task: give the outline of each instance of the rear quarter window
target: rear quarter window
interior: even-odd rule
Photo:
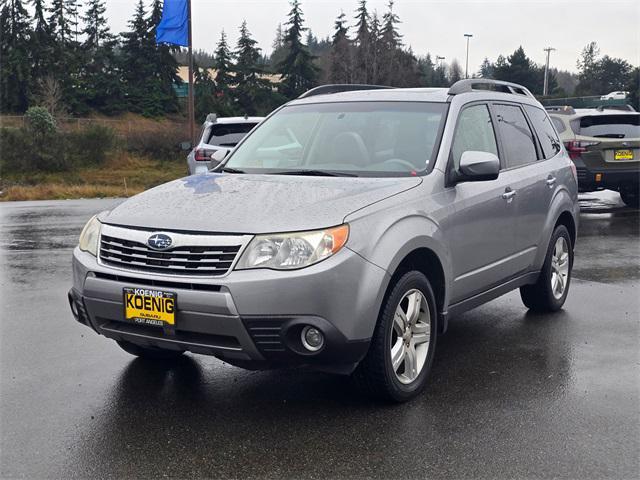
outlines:
[[[546,112],[539,108],[527,105],[524,105],[525,110],[529,116],[531,122],[540,142],[545,160],[553,157],[561,151],[560,141],[556,133]]]

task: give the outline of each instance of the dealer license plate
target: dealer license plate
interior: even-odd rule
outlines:
[[[614,155],[614,160],[633,160],[634,158],[634,154],[633,150],[629,149],[621,149],[619,150],[615,150]]]
[[[123,290],[125,310],[125,320],[146,325],[160,326],[175,325],[176,293],[150,289],[125,287]]]

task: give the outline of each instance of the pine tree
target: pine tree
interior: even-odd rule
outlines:
[[[348,37],[348,32],[346,24],[346,17],[343,11],[334,22],[334,34],[332,38],[332,43],[329,58],[329,81],[332,83],[351,83],[351,54],[350,41]]]
[[[292,0],[289,15],[289,19],[286,24],[288,26],[284,40],[287,49],[287,55],[278,66],[278,71],[281,75],[280,92],[288,98],[295,98],[305,91],[315,86],[318,75],[318,68],[313,64],[314,58],[306,46],[301,42],[302,34],[306,29],[303,25],[304,22],[299,0]]]
[[[377,11],[374,10],[372,16],[371,14],[369,40],[369,58],[367,64],[369,75],[369,80],[372,84],[376,84],[380,83],[379,79],[380,73],[380,60],[382,47],[381,34],[381,27],[379,17]]]
[[[208,69],[199,67],[194,61],[195,110],[196,122],[204,122],[209,113],[217,113],[218,107],[218,103],[216,100],[216,85]]]
[[[231,92],[231,87],[234,83],[232,55],[228,43],[226,33],[222,30],[221,35],[216,47],[215,53],[214,70],[215,68],[216,97],[218,101],[218,109],[217,114],[223,116],[233,115],[234,111],[234,104]]]
[[[449,82],[451,86],[462,78],[462,69],[457,59],[454,59],[449,67]]]
[[[0,57],[2,61],[2,67],[0,71],[0,111],[21,112],[27,110],[29,98],[29,90],[31,82],[31,67],[29,63],[29,47],[31,32],[28,14],[21,0],[7,0],[0,12]]]
[[[82,100],[87,107],[109,114],[119,113],[124,108],[120,74],[116,53],[117,41],[114,35],[110,32],[105,15],[105,0],[88,0],[86,13],[82,17],[84,24],[83,32],[85,39],[82,45],[82,50],[86,59],[81,68],[81,86]]]
[[[138,0],[133,17],[128,23],[130,30],[122,34],[123,39],[120,58],[124,92],[128,111],[136,113],[141,113],[152,116],[157,113],[154,108],[149,108],[147,100],[149,93],[149,79],[153,77],[153,67],[149,59],[153,53],[149,47],[149,34],[145,8],[143,0]]]
[[[236,61],[234,82],[236,87],[234,93],[242,113],[250,115],[255,115],[263,107],[268,103],[271,91],[271,86],[270,82],[262,77],[264,70],[259,66],[261,58],[260,50],[257,46],[257,41],[251,37],[246,21],[241,24],[240,31],[240,36],[238,40],[235,52]]]
[[[367,83],[371,82],[370,76],[371,64],[371,49],[370,40],[371,40],[369,23],[370,17],[368,12],[366,0],[360,0],[359,5],[356,11],[355,24],[356,32],[354,42],[355,46],[353,70],[353,79],[355,83]]]
[[[387,12],[383,15],[382,26],[380,37],[380,64],[382,68],[380,70],[380,81],[385,84],[392,85],[401,85],[403,74],[399,68],[400,52],[402,44],[401,41],[401,36],[398,31],[397,26],[400,22],[399,17],[393,12],[394,0],[389,0]]]
[[[494,67],[492,63],[490,62],[488,58],[487,59],[486,56],[481,65],[479,73],[480,77],[485,78],[493,78],[493,71]]]
[[[162,44],[160,45],[156,44],[156,29],[162,18],[162,4],[161,0],[154,0],[152,6],[148,27],[149,34],[147,39],[149,47],[153,54],[150,60],[153,66],[154,77],[156,81],[154,86],[155,90],[155,102],[159,105],[161,112],[174,112],[178,111],[178,100],[173,85],[181,83],[181,79],[178,75],[178,63],[173,54],[179,48]]]
[[[55,39],[62,47],[66,47],[71,41],[75,41],[78,33],[76,29],[78,25],[77,17],[78,13],[78,5],[77,0],[52,0],[51,5],[48,10],[50,14],[49,21],[51,32]]]
[[[54,47],[49,26],[45,18],[45,10],[44,0],[31,0],[34,13],[32,19],[33,28],[31,33],[30,44],[30,48],[32,67],[32,74],[35,83],[47,75],[50,70]]]

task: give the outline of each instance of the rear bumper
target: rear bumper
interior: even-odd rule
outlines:
[[[591,191],[599,189],[605,189],[618,190],[620,187],[637,185],[640,181],[640,168],[608,169],[607,168],[597,169],[587,167],[580,159],[576,159],[575,162],[577,172],[579,191]]]
[[[164,276],[125,272],[100,265],[93,256],[75,249],[74,254],[74,285],[69,294],[71,309],[76,320],[108,338],[134,343],[143,346],[191,352],[216,356],[238,366],[254,369],[301,365],[324,371],[350,372],[365,355],[376,320],[381,296],[376,286],[383,286],[386,272],[345,248],[330,259],[308,268],[289,272],[278,272],[267,270],[235,271],[220,279],[192,279],[195,283]],[[176,326],[170,329],[135,324],[124,321],[123,291],[124,287],[146,287],[175,292],[177,296]],[[322,330],[326,343],[320,352],[312,353],[303,349],[300,334],[306,324]]]

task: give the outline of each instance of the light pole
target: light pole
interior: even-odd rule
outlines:
[[[442,61],[446,58],[443,56],[436,56],[436,68],[440,68],[442,65]],[[440,61],[440,65],[438,65],[438,61]]]
[[[547,53],[546,60],[544,75],[543,92],[543,96],[546,96],[548,93],[548,81],[549,65],[550,55],[551,51],[555,51],[556,49],[552,47],[548,47],[543,50]]]
[[[469,41],[472,36],[473,38],[473,34],[466,33],[465,32],[464,37],[466,37],[466,53],[465,72],[465,78],[468,78],[468,70],[469,50]]]

